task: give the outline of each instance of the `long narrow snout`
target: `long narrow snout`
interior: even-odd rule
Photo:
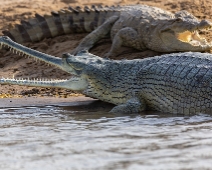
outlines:
[[[43,53],[32,49],[24,46],[13,41],[8,37],[6,36],[1,36],[0,39],[0,47],[7,47],[11,50],[9,51],[13,51],[22,56],[26,56],[34,58],[36,60],[40,60],[51,65],[58,67],[63,70],[63,68],[62,59],[58,57],[53,56],[46,54]]]
[[[64,54],[62,58],[56,57],[28,48],[13,41],[8,37],[4,36],[0,36],[0,47],[6,47],[8,48],[17,54],[21,55],[22,56],[26,56],[34,58],[36,60],[40,60],[48,64],[53,65],[71,74],[77,75],[74,69],[68,64],[67,59],[67,58],[71,56],[69,55]],[[13,78],[11,79],[2,77],[1,79],[0,77],[0,84],[9,84],[25,86],[42,87],[50,87],[63,88],[72,90],[76,91],[80,91],[84,90],[87,86],[87,80],[79,76],[77,77],[72,77],[71,79],[59,80],[48,80],[36,79],[32,80],[28,79],[17,79]]]

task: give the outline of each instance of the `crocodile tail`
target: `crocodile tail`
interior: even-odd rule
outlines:
[[[114,15],[118,15],[121,7],[117,6],[109,6],[111,7],[105,6],[106,7],[98,6],[94,6],[94,4],[91,8],[86,6],[84,8],[78,7],[74,8],[70,7],[67,9],[63,9],[57,12],[51,12],[51,14],[42,16],[38,14],[35,14],[35,17],[26,21],[22,20],[20,24],[16,24],[15,27],[8,30],[4,30],[2,33],[6,36],[8,36],[15,41],[19,43],[32,42],[36,42],[41,40],[45,38],[49,38],[54,37],[59,35],[75,33],[90,32],[97,28],[100,25],[108,18]]]

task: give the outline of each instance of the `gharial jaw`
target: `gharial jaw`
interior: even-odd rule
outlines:
[[[73,75],[71,79],[61,80],[48,80],[50,81],[45,80],[45,81],[41,80],[17,79],[12,78],[12,79],[8,78],[4,78],[4,77],[0,78],[0,84],[9,84],[26,86],[47,87],[52,87],[69,89],[75,91],[81,91],[85,90],[88,84],[86,79],[77,74],[77,73],[67,62],[66,56],[64,55],[62,59],[57,57],[56,57],[28,48],[13,41],[8,37],[4,36],[0,36],[0,48],[5,47],[7,47],[12,51],[22,56],[26,56],[34,58],[36,60],[40,60],[48,64],[53,65]]]

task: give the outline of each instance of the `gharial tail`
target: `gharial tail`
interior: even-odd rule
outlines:
[[[35,15],[35,18],[32,18],[27,21],[22,20],[20,24],[16,24],[14,28],[7,30],[1,31],[4,35],[9,37],[13,40],[19,43],[30,42],[34,42],[39,41],[45,38],[49,38],[54,37],[60,35],[74,33],[90,32],[97,28],[100,25],[108,18],[114,15],[119,15],[119,10],[120,12],[121,7],[117,6],[110,6],[112,7],[104,6],[106,7],[98,6],[94,6],[90,7],[85,6],[84,8],[78,7],[74,8],[70,7],[67,9],[63,9],[57,12],[51,12],[51,14],[42,16],[38,14]]]

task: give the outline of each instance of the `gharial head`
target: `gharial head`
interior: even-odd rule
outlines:
[[[67,72],[73,75],[78,76],[88,75],[94,71],[98,68],[102,67],[103,66],[102,64],[107,60],[97,56],[90,53],[86,50],[83,50],[76,54],[78,55],[73,55],[69,53],[64,53],[62,56],[62,69]]]
[[[64,81],[62,88],[70,89],[74,90],[79,91],[87,89],[89,83],[93,76],[95,77],[95,74],[98,74],[100,68],[104,67],[104,63],[107,62],[106,59],[104,59],[90,53],[87,52],[89,51],[82,51],[78,53],[75,56],[69,53],[64,53],[62,56],[62,60],[60,68],[65,71],[71,74],[72,76],[72,78],[66,81]]]
[[[164,18],[157,24],[153,24],[153,27],[155,27],[154,31],[152,35],[152,38],[150,38],[149,45],[156,51],[166,52],[181,51],[207,51],[211,49],[212,49],[212,42],[207,42],[207,40],[199,35],[200,30],[201,31],[208,30],[212,29],[212,22],[206,21],[208,20],[203,20],[199,21],[196,17],[186,11],[178,11],[173,17],[173,18],[168,19],[164,19]]]
[[[26,47],[13,41],[8,37],[4,36],[0,36],[0,50],[2,46],[3,47],[7,47],[12,51],[22,56],[26,56],[36,59],[34,60],[39,60],[51,65],[53,65],[71,74],[71,78],[70,79],[60,80],[43,80],[33,79],[35,80],[26,79],[4,78],[5,77],[0,78],[0,84],[9,84],[29,86],[46,87],[53,87],[69,89],[76,91],[81,91],[86,90],[89,84],[89,79],[93,74],[94,73],[98,73],[98,69],[100,68],[101,69],[103,65],[104,67],[104,62],[107,62],[107,60],[94,55],[87,52],[88,51],[83,51],[79,53],[75,56],[68,53],[64,54],[63,55],[61,60],[61,58],[52,56]]]

